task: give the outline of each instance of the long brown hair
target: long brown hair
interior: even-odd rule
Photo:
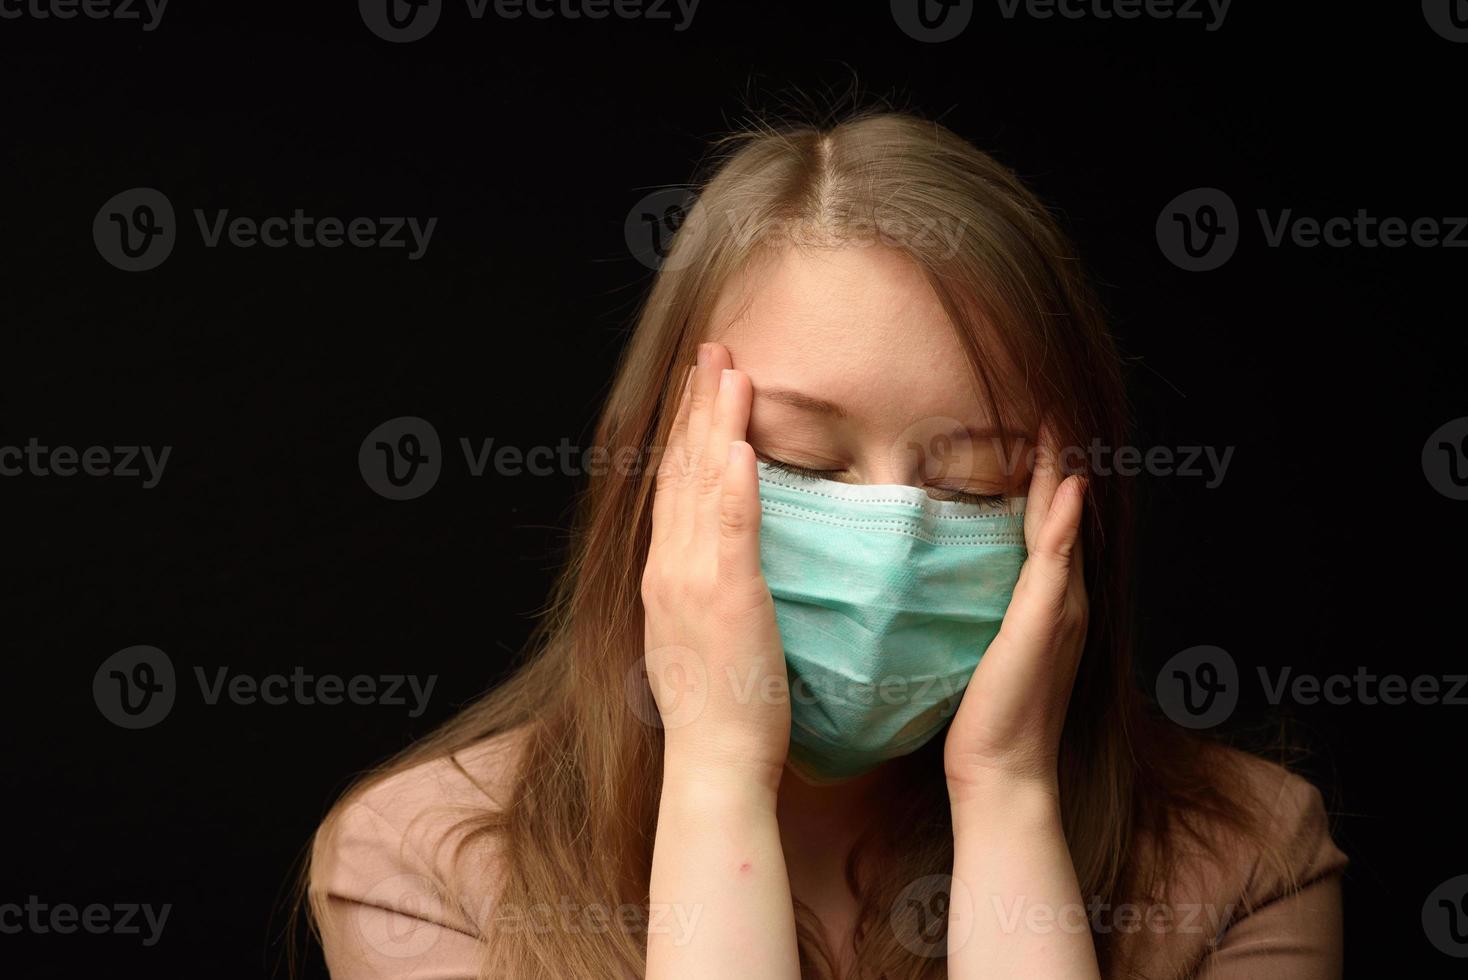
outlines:
[[[904,113],[870,110],[829,125],[761,125],[717,143],[709,171],[641,310],[596,430],[594,445],[651,459],[665,442],[679,386],[724,283],[761,248],[789,247],[797,237],[830,245],[850,240],[855,230],[905,254],[923,270],[957,330],[997,419],[1012,421],[1021,399],[1043,411],[1065,446],[1125,445],[1129,428],[1120,359],[1074,250],[1050,213],[1013,173],[939,124]],[[661,732],[643,721],[652,706],[646,690],[626,684],[643,654],[639,581],[649,542],[654,466],[593,474],[578,505],[572,552],[525,662],[507,682],[350,790],[317,833],[320,848],[347,802],[387,776],[511,731],[522,745],[507,806],[468,817],[471,837],[493,836],[505,857],[499,903],[523,908],[562,894],[584,906],[646,905],[661,774]],[[1132,507],[1129,481],[1092,473],[1083,535],[1091,622],[1062,740],[1060,774],[1065,832],[1083,894],[1109,904],[1155,894],[1172,871],[1174,847],[1187,834],[1217,849],[1217,827],[1241,834],[1266,850],[1258,815],[1227,766],[1200,763],[1203,744],[1154,718],[1132,677]],[[900,766],[909,787],[851,854],[846,875],[860,902],[855,961],[863,977],[943,977],[944,961],[915,955],[895,935],[888,915],[905,884],[951,871],[952,835],[938,738]],[[484,976],[586,978],[645,973],[645,937],[632,932],[549,934],[529,929],[500,934],[486,921]],[[805,975],[832,977],[835,959],[809,910],[797,904],[798,933]],[[1002,359],[1026,388],[1008,392],[991,366]],[[1104,967],[1115,953],[1108,935],[1096,935]],[[880,841],[883,861],[862,861],[867,843]]]

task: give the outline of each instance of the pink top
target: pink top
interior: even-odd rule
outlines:
[[[507,742],[492,739],[452,757],[423,764],[377,784],[341,815],[338,832],[317,851],[311,882],[312,895],[325,903],[322,931],[326,960],[334,980],[473,980],[483,957],[478,923],[491,920],[496,891],[497,844],[479,841],[451,860],[464,832],[453,826],[467,814],[498,806],[508,795]],[[1096,921],[1121,933],[1120,960],[1110,976],[1202,980],[1334,980],[1342,975],[1341,873],[1347,858],[1332,844],[1320,793],[1307,782],[1270,763],[1254,761],[1250,772],[1276,800],[1272,830],[1274,844],[1285,856],[1299,887],[1294,892],[1255,855],[1242,854],[1224,863],[1199,855],[1175,877],[1167,904],[1171,920],[1147,917],[1145,909],[1104,911]]]

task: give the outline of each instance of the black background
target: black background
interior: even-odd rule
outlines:
[[[702,3],[686,31],[667,21],[472,18],[453,0],[430,37],[394,46],[369,33],[353,4],[172,3],[155,32],[135,22],[0,20],[0,146],[4,176],[0,445],[173,446],[158,487],[120,478],[0,477],[7,749],[0,902],[172,904],[161,942],[144,949],[136,935],[0,935],[7,975],[261,976],[275,966],[282,890],[302,844],[347,777],[425,733],[500,676],[528,633],[564,549],[575,476],[470,476],[457,442],[583,446],[650,272],[629,253],[622,224],[643,194],[688,180],[706,142],[754,108],[887,96],[938,119],[1013,167],[1060,211],[1093,270],[1130,363],[1140,445],[1236,447],[1222,485],[1179,477],[1147,480],[1141,559],[1144,685],[1171,654],[1202,643],[1225,647],[1245,674],[1241,727],[1270,717],[1254,668],[1440,675],[1462,670],[1461,570],[1468,506],[1433,491],[1420,464],[1427,435],[1467,411],[1460,249],[1267,248],[1255,214],[1462,216],[1461,101],[1468,50],[1433,33],[1415,2],[1365,8],[1237,1],[1216,32],[1197,21],[1004,18],[988,3],[958,40],[924,45],[898,30],[885,2]],[[1457,977],[1462,965],[1429,945],[1419,917],[1429,891],[1468,868],[1461,813],[1463,707],[1285,705],[1316,752],[1303,766],[1324,788],[1347,854],[1348,974]],[[204,248],[192,209],[236,215],[437,216],[439,224],[421,261],[392,249]],[[205,704],[192,677],[227,665],[232,672],[438,675],[428,712],[380,706]],[[446,445],[443,477],[423,498],[393,503],[370,491],[357,467],[358,444],[379,423],[406,414],[431,420]],[[179,701],[163,723],[137,732],[112,726],[93,703],[92,676],[107,655],[138,643],[166,650],[180,674]],[[1174,195],[1206,185],[1226,190],[1245,218],[1238,253],[1217,272],[1186,273],[1165,260],[1153,228]],[[179,244],[158,269],[122,273],[100,257],[90,227],[103,201],[138,185],[164,191],[179,215]]]

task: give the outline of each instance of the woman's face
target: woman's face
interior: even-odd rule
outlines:
[[[762,459],[838,482],[921,485],[935,498],[973,502],[1022,493],[1029,476],[1022,463],[1035,428],[1029,418],[1019,434],[1025,442],[1006,451],[944,308],[917,266],[898,251],[875,246],[832,249],[792,248],[759,256],[730,281],[716,303],[710,338],[727,346],[734,366],[749,375],[755,393],[747,439]]]

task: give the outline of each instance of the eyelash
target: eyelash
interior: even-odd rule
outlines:
[[[924,489],[935,491],[949,495],[934,499],[987,506],[994,506],[1004,503],[1007,499],[1006,494],[981,494],[933,487]],[[830,479],[830,475],[841,472],[835,469],[822,470],[802,467],[771,458],[757,453],[758,458],[774,469],[804,479],[815,480]]]

